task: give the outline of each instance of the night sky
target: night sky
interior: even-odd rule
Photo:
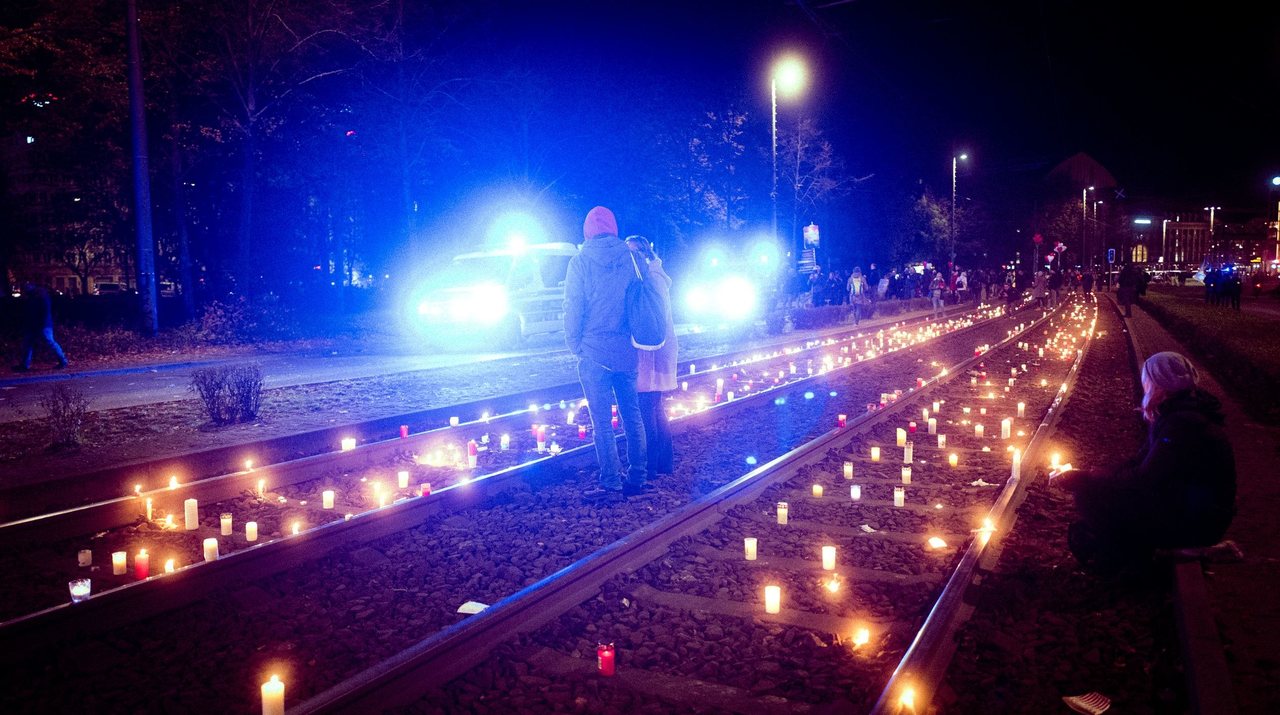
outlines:
[[[853,174],[924,182],[943,192],[948,188],[951,152],[965,150],[974,155],[964,181],[1035,180],[1063,159],[1083,150],[1108,167],[1129,196],[1151,196],[1262,209],[1268,197],[1266,182],[1280,167],[1280,38],[1277,9],[1248,9],[1236,3],[1181,7],[1170,4],[1031,2],[699,2],[573,2],[491,3],[488,13],[473,5],[459,15],[448,41],[473,56],[478,68],[511,62],[534,65],[551,80],[607,103],[625,102],[630,86],[659,85],[680,101],[735,99],[767,117],[769,59],[787,48],[804,54],[811,63],[813,83],[799,104],[817,114]],[[797,106],[783,104],[780,122]]]

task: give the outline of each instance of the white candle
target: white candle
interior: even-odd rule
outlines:
[[[219,547],[217,538],[204,538],[203,545],[203,555],[206,562],[217,560],[219,556]]]
[[[854,475],[854,467],[853,463],[849,461],[845,461],[843,464],[843,475],[846,480],[851,480]]]
[[[958,455],[954,453],[951,453],[948,458],[949,465],[954,468],[958,465]]]
[[[510,445],[510,438],[509,434],[502,434],[500,440],[500,450],[505,451],[509,449]]]
[[[921,412],[922,416],[922,420],[928,420],[930,417],[930,413],[929,408],[922,408]]]
[[[1017,418],[1025,418],[1025,409],[1026,407],[1025,402],[1018,402],[1017,405]]]
[[[903,464],[912,464],[913,462],[914,442],[908,441],[904,447]]]
[[[113,575],[123,575],[126,573],[127,565],[127,555],[125,551],[112,552],[112,571]]]
[[[850,495],[852,500],[860,500],[861,496],[861,490],[860,485],[851,485],[850,490]]]
[[[896,433],[896,445],[900,447],[905,446],[907,435],[906,429],[901,428],[897,428]]]
[[[71,580],[68,584],[72,603],[77,603],[86,599],[90,596],[91,586],[91,580],[87,578],[83,579],[77,579]]]
[[[894,487],[893,503],[895,507],[903,507],[905,502],[905,487]]]
[[[398,488],[403,489],[408,488],[410,473],[405,470],[397,471]]]
[[[149,497],[145,499],[146,519],[148,521],[153,521],[153,499]]]
[[[356,438],[343,438],[341,441],[341,451],[350,451],[356,448]]]
[[[220,534],[224,536],[228,536],[232,535],[233,519],[233,515],[230,513],[222,513],[220,516]]]
[[[940,412],[940,402],[935,400],[932,404],[932,411],[935,415]]]
[[[173,573],[175,570],[175,559],[167,559],[164,564],[164,573]]]
[[[836,546],[828,545],[822,547],[821,551],[822,565],[823,570],[832,572],[835,568],[836,558]]]
[[[1044,348],[1042,347],[1038,349],[1038,357],[1043,358],[1044,356]]]
[[[1012,423],[1011,418],[1004,418],[1001,422],[1001,439],[1010,439],[1012,430],[1011,431]]]
[[[824,492],[823,486],[819,484],[813,484],[812,487],[812,495],[815,497],[822,497]]]
[[[284,702],[284,684],[277,675],[272,675],[268,681],[262,684],[261,688],[262,708],[262,715],[284,715],[285,711]]]
[[[776,507],[777,511],[777,523],[781,525],[786,525],[788,522],[788,511],[789,507],[787,502],[778,502]]]
[[[937,439],[938,449],[945,449],[947,442],[947,436],[944,434],[938,434]]]
[[[903,466],[901,469],[901,480],[904,485],[909,485],[911,482],[912,468],[909,466]]]
[[[92,565],[92,551],[88,549],[83,549],[78,551],[77,558],[78,567],[87,567]]]
[[[1052,469],[1056,469],[1060,466],[1061,460],[1059,453],[1053,453],[1051,456],[1050,465]]]
[[[780,587],[775,585],[769,585],[765,587],[765,609],[767,614],[776,614],[780,613],[780,602],[781,596]]]
[[[975,424],[974,429],[974,436],[980,439],[984,437],[984,426],[981,424]]]
[[[454,427],[459,426],[460,422],[459,417],[455,416],[451,416],[449,419],[449,426]]]
[[[255,542],[258,538],[258,524],[254,521],[250,521],[245,524],[245,530],[246,540],[249,542]]]
[[[332,490],[324,490],[322,493],[322,509],[333,509],[335,501],[335,492]]]
[[[745,560],[752,561],[757,560],[758,539],[755,537],[745,537],[744,542]]]
[[[877,445],[876,447],[870,447],[870,457],[872,462],[880,462],[880,449]]]
[[[185,530],[195,530],[199,527],[198,504],[197,499],[189,498],[184,501],[184,508]]]
[[[927,430],[928,434],[937,434],[937,422],[936,418],[929,418],[927,425]]]
[[[1021,457],[1021,451],[1016,449],[1013,451],[1012,472],[1012,476],[1016,478],[1020,477]]]

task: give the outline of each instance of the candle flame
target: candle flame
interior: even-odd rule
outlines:
[[[142,489],[142,485],[140,483],[134,485],[134,492],[136,495],[140,495]]]
[[[840,582],[838,578],[834,576],[826,582],[825,586],[828,591],[832,593],[838,592],[840,587]]]
[[[292,524],[292,531],[293,535],[297,535],[300,531],[300,525],[297,521]]]
[[[172,490],[177,488],[178,484],[178,478],[175,476],[171,476],[169,482],[169,489]]]
[[[913,688],[907,687],[901,692],[899,699],[899,704],[905,709],[914,712],[915,708],[915,692]]]
[[[175,568],[175,563],[174,559],[169,559],[165,561],[164,568],[165,573],[170,573],[174,572]]]
[[[245,471],[252,471],[253,467],[253,460],[245,460],[244,464],[245,468]]]
[[[947,543],[942,539],[938,537],[930,537],[928,540],[928,545],[933,549],[941,549],[947,547]]]
[[[855,648],[865,645],[869,642],[870,638],[869,628],[857,628],[853,636],[853,644]]]
[[[146,556],[147,554],[147,549],[144,548],[139,550],[138,555],[139,556]]]

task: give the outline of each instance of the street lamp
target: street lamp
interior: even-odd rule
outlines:
[[[1202,209],[1210,213],[1209,230],[1209,244],[1212,252],[1217,250],[1214,226],[1215,212],[1217,210],[1221,210],[1222,207],[1218,206],[1207,206]]]
[[[1277,207],[1276,230],[1277,231],[1276,244],[1276,251],[1273,260],[1278,266],[1280,269],[1280,200],[1277,200]],[[1271,179],[1271,183],[1273,186],[1280,187],[1280,176],[1276,176]]]
[[[795,96],[804,86],[807,74],[803,62],[795,56],[785,56],[774,64],[771,74],[771,134],[772,180],[771,198],[772,206],[772,235],[776,242],[778,233],[777,224],[778,173],[777,168],[777,134],[778,95],[780,90],[785,96]]]
[[[964,160],[968,159],[967,153],[962,153],[958,155],[953,155],[952,170],[952,183],[951,212],[949,229],[950,259],[948,270],[954,270],[956,253],[955,228],[955,220],[957,197],[957,176],[958,162]]]
[[[1087,200],[1088,192],[1094,191],[1095,186],[1090,186],[1082,190],[1082,205],[1081,248],[1082,252],[1086,253],[1087,239],[1088,199]],[[1090,266],[1092,266],[1092,260],[1090,257]]]

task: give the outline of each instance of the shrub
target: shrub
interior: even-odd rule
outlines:
[[[82,391],[62,383],[58,383],[53,386],[40,403],[47,413],[48,425],[53,447],[58,448],[72,447],[82,442],[82,429],[89,402]]]
[[[839,324],[845,320],[849,310],[848,306],[836,305],[795,309],[792,313],[792,321],[796,330],[828,327]]]
[[[764,318],[765,328],[768,335],[780,335],[785,332],[787,319],[787,314],[785,310],[776,310],[766,314]]]
[[[241,365],[232,367],[224,366],[201,368],[193,371],[191,389],[197,393],[203,403],[205,411],[211,423],[218,425],[252,421],[257,418],[261,405],[263,377],[259,365]]]
[[[210,421],[215,424],[223,424],[229,421],[232,412],[228,403],[229,394],[227,388],[227,382],[230,369],[223,366],[200,368],[193,371],[192,376],[191,389],[197,393],[203,404]]]

